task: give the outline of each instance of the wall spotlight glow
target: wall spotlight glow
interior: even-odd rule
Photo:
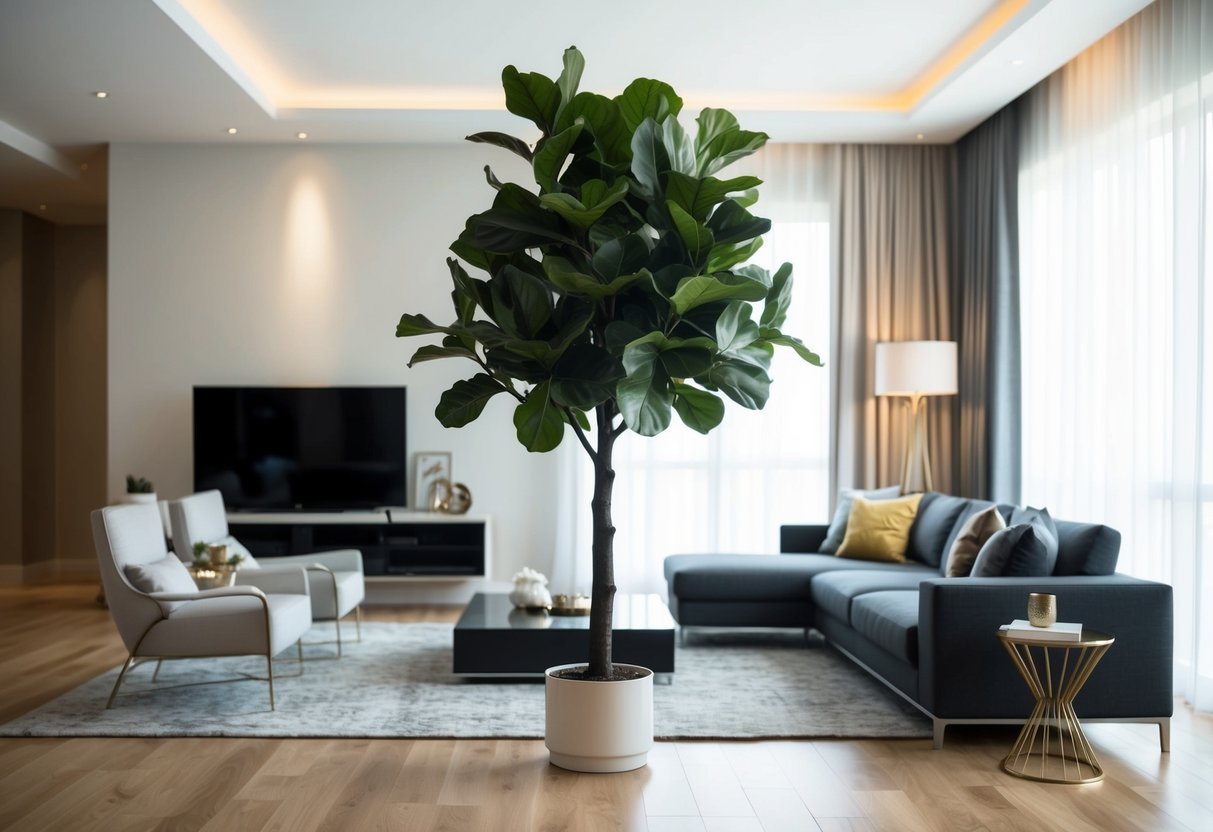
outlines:
[[[238,128],[233,127],[229,127],[226,131],[228,135],[236,135],[238,132]]]
[[[104,91],[93,91],[93,96],[99,99],[104,99],[108,98],[108,92]]]
[[[296,139],[304,140],[308,138],[308,133],[300,131],[296,135]]]

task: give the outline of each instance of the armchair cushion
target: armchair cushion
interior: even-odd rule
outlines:
[[[171,554],[158,560],[146,563],[130,563],[123,568],[127,578],[134,587],[144,593],[197,593],[197,586],[182,562],[175,555]],[[173,601],[162,601],[161,605],[165,610],[174,608],[178,603]]]
[[[293,644],[311,627],[310,604],[307,595],[229,595],[225,594],[181,603],[162,621],[154,625],[139,647],[139,656],[208,656],[258,654],[266,652],[267,608],[269,613],[269,652],[274,656]]]

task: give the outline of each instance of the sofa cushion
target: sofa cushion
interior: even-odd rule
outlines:
[[[1028,508],[1017,508],[1013,513],[1007,525],[1016,525],[1027,523],[1032,525],[1036,540],[1045,548],[1045,568],[1044,575],[1050,575],[1054,573],[1058,552],[1058,540],[1056,526],[1047,509]]]
[[[947,555],[945,570],[945,577],[965,577],[970,574],[977,556],[984,545],[993,534],[1007,526],[996,506],[991,506],[973,515],[964,522]]]
[[[851,622],[854,629],[890,653],[908,663],[918,666],[919,591],[915,590],[894,590],[869,592],[853,599],[851,610]]]
[[[1058,558],[1052,574],[1061,576],[1074,575],[1112,575],[1116,569],[1121,539],[1119,531],[1104,525],[1057,520],[1056,524],[1059,545]]]
[[[820,553],[834,554],[842,543],[844,539],[852,506],[854,496],[860,496],[870,500],[880,500],[893,499],[900,496],[900,484],[886,488],[866,490],[845,488],[840,490],[835,513],[830,523],[826,536],[819,549]]]
[[[909,533],[922,497],[921,493],[890,500],[870,501],[858,496],[854,498],[845,538],[836,553],[838,557],[899,563],[904,562]]]
[[[744,601],[757,600],[808,600],[810,579],[817,571],[810,557],[832,562],[833,556],[685,554],[665,558],[664,568],[670,594],[683,599]]]
[[[1005,528],[993,534],[981,549],[973,565],[970,575],[974,577],[1047,577],[1047,556],[1045,544],[1037,539],[1035,528],[1031,523],[1023,523]]]
[[[906,558],[937,567],[948,551],[945,547],[960,517],[970,503],[969,499],[932,492],[924,494],[910,532],[906,553]]]
[[[978,499],[969,499],[957,519],[949,537],[945,543],[943,550],[946,554],[950,552],[966,523],[975,515],[997,504],[992,502]],[[941,558],[939,566],[939,575],[946,575],[947,561],[946,556]],[[1009,515],[1009,511],[1003,515],[1004,523]]]
[[[823,573],[813,579],[811,589],[812,600],[819,610],[826,612],[844,622],[851,623],[852,600],[866,593],[890,590],[912,590],[917,593],[920,581],[938,577],[936,571],[920,565],[904,564],[887,569],[848,570]]]

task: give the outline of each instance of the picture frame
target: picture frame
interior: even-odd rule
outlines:
[[[430,496],[434,484],[441,480],[450,481],[452,476],[452,454],[448,452],[418,452],[416,456],[414,509],[420,511],[430,511]]]

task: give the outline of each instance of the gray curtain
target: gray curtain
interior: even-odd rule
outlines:
[[[838,487],[880,487],[899,483],[908,427],[907,398],[876,398],[873,393],[875,343],[893,340],[953,340],[949,229],[952,184],[955,176],[955,147],[949,146],[844,145],[835,147],[832,233],[835,339],[831,379],[834,408],[832,423],[831,493],[837,493]],[[953,417],[954,402],[945,397],[929,400],[929,448],[936,490],[956,493]]]
[[[951,225],[954,248],[952,279],[953,332],[959,352],[959,390],[955,450],[956,494],[1018,504],[1020,499],[1020,344],[1018,227],[1019,105],[1015,101],[968,134],[956,145],[958,172],[954,218]]]

